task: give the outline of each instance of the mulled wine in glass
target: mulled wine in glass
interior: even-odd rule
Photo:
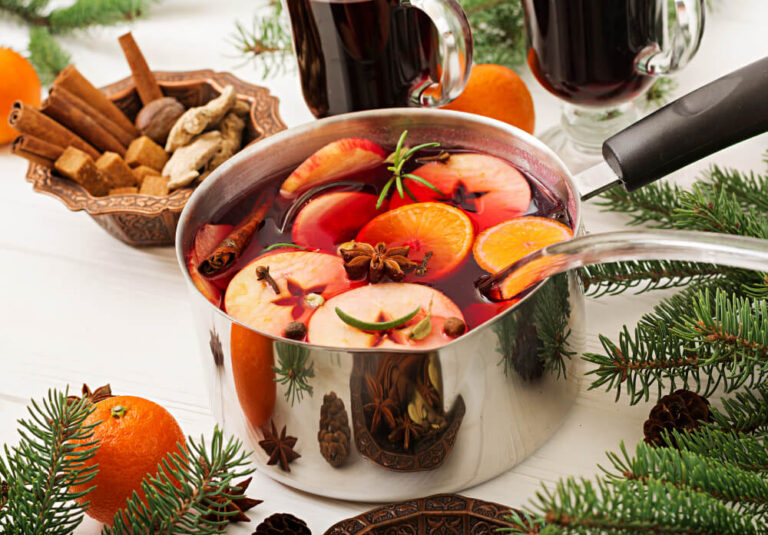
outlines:
[[[465,15],[456,0],[286,0],[292,26],[293,39],[305,101],[314,115],[320,117],[367,109],[407,106],[440,106],[456,98],[466,83],[471,65],[472,43],[470,29]]]
[[[565,102],[560,126],[544,133],[541,138],[561,155],[572,171],[577,171],[599,161],[602,141],[637,120],[639,112],[632,101],[650,87],[657,76],[669,74],[683,67],[697,51],[704,26],[704,0],[675,0],[675,17],[669,17],[667,0],[523,0],[528,42],[528,63],[534,75],[544,88]]]

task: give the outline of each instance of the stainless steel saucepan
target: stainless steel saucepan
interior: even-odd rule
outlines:
[[[321,147],[342,137],[361,136],[390,147],[407,128],[410,143],[437,141],[443,146],[486,152],[505,159],[535,177],[564,203],[578,234],[583,234],[581,200],[618,181],[632,190],[719,149],[768,129],[768,58],[721,79],[673,103],[608,141],[604,150],[609,164],[573,177],[552,151],[532,136],[506,124],[474,115],[427,109],[387,109],[343,115],[313,122],[276,134],[248,148],[217,169],[192,196],[182,214],[176,238],[177,258],[188,282],[213,411],[226,431],[241,436],[266,474],[297,489],[326,496],[361,501],[388,501],[467,488],[500,474],[526,458],[556,431],[573,403],[578,384],[570,367],[582,350],[584,334],[583,296],[573,272],[550,277],[508,310],[442,347],[427,351],[354,350],[324,347],[282,339],[247,328],[211,304],[195,287],[184,266],[196,229],[276,175],[288,172]],[[409,413],[425,430],[404,448],[397,435],[393,440],[371,429],[377,384],[397,392]],[[259,443],[271,423],[298,438],[294,450],[302,455],[284,471],[279,464],[267,465],[269,457]],[[760,241],[731,242],[727,264],[768,270],[768,247]],[[644,238],[643,232],[591,242],[590,260],[626,258]],[[283,384],[274,383],[272,366],[298,362],[303,369],[312,368],[306,379],[313,392],[291,398]],[[678,250],[712,249],[711,237],[679,232],[656,252],[645,252],[643,258],[665,258]],[[695,258],[717,262],[723,258],[704,255]],[[324,399],[324,427],[319,434]],[[734,254],[733,246],[742,248],[743,255]]]

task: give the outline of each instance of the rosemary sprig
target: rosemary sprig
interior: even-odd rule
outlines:
[[[271,367],[277,376],[273,381],[287,387],[285,393],[285,399],[292,407],[296,401],[302,402],[305,391],[311,397],[314,389],[309,383],[309,379],[314,377],[314,362],[307,364],[310,352],[307,348],[294,344],[276,341],[275,348],[278,358],[278,366]]]
[[[444,197],[446,196],[442,191],[425,179],[411,173],[403,173],[403,168],[406,162],[415,154],[419,151],[428,148],[437,148],[441,145],[436,142],[424,143],[411,148],[405,147],[404,143],[408,132],[404,130],[399,139],[394,153],[390,157],[393,163],[387,169],[394,174],[386,183],[381,192],[377,201],[376,208],[379,209],[386,198],[393,185],[401,198],[403,198],[406,192],[413,201],[418,201],[404,182],[405,179],[413,180],[428,187]]]

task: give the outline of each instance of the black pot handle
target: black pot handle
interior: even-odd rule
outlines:
[[[702,158],[738,142],[768,131],[768,56],[706,85],[669,104],[608,139],[603,143],[603,157],[629,192],[633,191]]]

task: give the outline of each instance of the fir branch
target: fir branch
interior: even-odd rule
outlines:
[[[757,384],[753,389],[743,390],[722,401],[723,411],[712,408],[714,423],[719,429],[741,433],[755,433],[768,434],[768,384]]]
[[[609,482],[599,478],[596,483],[569,478],[558,482],[553,490],[545,488],[538,492],[533,505],[534,515],[514,512],[510,518],[516,527],[501,529],[509,533],[550,535],[563,534],[593,534],[632,535],[636,534],[737,535],[756,535],[765,533],[752,516],[735,511],[708,495],[674,487],[653,479],[644,482],[623,480]],[[541,529],[534,531],[529,527],[533,521]]]
[[[7,480],[7,501],[0,511],[0,532],[12,534],[38,535],[63,535],[71,533],[81,521],[87,506],[72,501],[85,496],[91,489],[71,493],[70,486],[87,484],[95,477],[97,469],[83,464],[92,457],[98,448],[97,441],[90,441],[96,424],[84,425],[85,420],[92,410],[92,406],[86,399],[69,404],[66,394],[53,389],[41,403],[33,401],[28,409],[30,418],[19,420],[20,443],[15,447],[4,446],[4,458],[0,456],[0,480]],[[71,441],[86,441],[75,444]]]
[[[768,480],[759,474],[744,470],[731,463],[712,462],[710,458],[688,451],[665,447],[655,447],[642,442],[638,443],[634,456],[630,455],[622,441],[619,453],[607,452],[608,458],[613,466],[613,470],[600,467],[606,474],[609,481],[638,481],[644,484],[652,480],[660,481],[684,491],[695,493],[703,492],[745,514],[759,516],[764,515],[768,510]]]
[[[566,361],[571,359],[576,353],[570,349],[569,340],[572,331],[569,326],[571,309],[569,299],[568,278],[564,273],[552,278],[538,290],[535,302],[533,319],[536,325],[536,333],[538,340],[537,356],[543,364],[544,371],[555,374],[556,378],[566,378]]]
[[[709,397],[719,386],[729,393],[743,386],[753,387],[768,377],[768,366],[755,367],[753,360],[734,359],[733,354],[721,350],[717,352],[710,342],[695,343],[681,335],[681,330],[691,319],[685,320],[696,306],[701,304],[700,289],[694,287],[662,301],[652,312],[643,316],[632,334],[625,325],[616,344],[604,335],[599,336],[605,354],[586,353],[583,359],[597,365],[597,369],[591,370],[586,374],[598,376],[590,386],[590,390],[604,387],[608,390],[615,389],[618,400],[624,388],[631,404],[649,400],[651,391],[655,389],[658,397],[680,388],[690,389]],[[706,318],[705,310],[700,307],[701,318]],[[708,313],[714,315],[716,311],[713,306]],[[723,281],[722,285],[727,287],[729,281]]]
[[[651,184],[633,192],[628,192],[620,187],[612,188],[601,195],[597,204],[607,211],[624,213],[630,216],[629,225],[647,224],[651,228],[674,228],[674,213],[680,206],[679,200],[682,190],[676,185],[665,181]]]
[[[47,25],[47,18],[40,13],[48,4],[48,0],[0,0],[0,12],[32,25]]]
[[[54,33],[61,33],[93,26],[108,26],[138,19],[148,12],[152,0],[77,0],[69,6],[53,10],[47,17],[50,30]]]
[[[49,85],[62,70],[71,63],[71,58],[69,54],[63,50],[53,38],[48,29],[44,27],[32,27],[30,30],[30,39],[28,47],[29,55],[29,60],[35,69],[42,84]]]
[[[696,184],[690,192],[680,192],[680,206],[675,210],[674,227],[682,229],[715,232],[755,237],[768,240],[768,218],[762,213],[753,207],[744,207],[735,196],[724,189],[717,191],[705,184]]]
[[[246,27],[238,21],[235,25],[235,30],[229,39],[239,56],[245,57],[245,62],[252,62],[263,69],[262,78],[265,79],[271,75],[281,74],[296,66],[291,54],[291,40],[290,25],[282,10],[282,3],[278,1],[271,1],[268,6],[255,14],[250,28]]]
[[[277,376],[274,381],[286,387],[285,398],[292,407],[296,401],[302,402],[305,391],[312,397],[314,388],[309,384],[309,379],[314,377],[314,361],[307,365],[307,361],[309,357],[309,349],[298,345],[279,341],[274,344],[278,357],[278,366],[271,367]]]
[[[745,208],[756,208],[768,212],[768,173],[761,175],[751,172],[747,174],[731,169],[724,169],[715,165],[705,175],[703,183],[711,186],[716,190],[724,190],[728,193],[735,196],[737,201]],[[765,157],[768,158],[768,151]]]
[[[599,264],[586,267],[580,270],[580,276],[585,289],[586,295],[597,298],[607,295],[617,295],[629,289],[637,288],[636,294],[641,294],[649,291],[666,289],[687,286],[694,282],[701,283],[728,273],[728,269],[711,264],[688,262],[662,261],[629,261],[607,264]]]
[[[768,473],[768,450],[763,440],[752,435],[733,431],[725,431],[709,424],[689,432],[681,432],[674,429],[671,434],[666,432],[661,436],[667,446],[679,448],[724,464],[732,464],[743,470],[761,473],[764,478]]]
[[[473,64],[492,63],[499,64],[518,69],[526,64],[526,47],[524,21],[522,2],[513,2],[501,0],[459,0],[466,13],[473,32]]]
[[[764,372],[768,370],[768,300],[755,300],[734,295],[730,297],[721,290],[716,290],[713,301],[712,294],[708,289],[693,299],[691,313],[680,316],[672,330],[678,336],[690,346],[702,345],[706,344],[711,350],[711,360],[729,359],[735,368],[748,369],[754,367]]]
[[[189,437],[186,448],[169,454],[162,460],[162,468],[157,475],[145,478],[141,485],[145,499],[134,493],[123,510],[116,514],[112,528],[104,526],[102,535],[132,535],[138,533],[151,533],[155,535],[177,534],[204,535],[221,533],[228,520],[219,521],[204,516],[214,513],[224,516],[236,515],[236,511],[222,512],[231,501],[244,497],[227,493],[233,486],[233,480],[251,474],[254,469],[246,468],[249,454],[243,452],[243,443],[233,438],[225,441],[222,431],[216,427],[208,447],[201,436],[199,443]]]

